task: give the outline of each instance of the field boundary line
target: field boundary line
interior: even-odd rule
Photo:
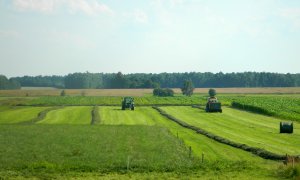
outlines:
[[[100,123],[101,122],[101,118],[99,112],[99,106],[95,105],[97,106],[94,106],[91,112],[92,117],[91,124],[91,125],[95,125]]]
[[[44,110],[38,113],[37,117],[34,118],[28,121],[22,122],[18,124],[34,124],[38,122],[43,120],[49,112],[54,110],[63,109],[64,107],[65,106],[61,106],[57,107],[52,107]]]
[[[261,148],[253,147],[249,146],[245,144],[238,143],[222,137],[215,135],[200,128],[190,125],[187,123],[178,119],[167,113],[163,110],[156,106],[153,106],[152,108],[158,111],[160,114],[182,126],[183,127],[193,130],[198,133],[204,135],[209,138],[221,143],[237,148],[241,149],[245,151],[250,152],[255,155],[256,155],[265,159],[276,160],[284,160],[286,159],[286,155],[282,155],[271,152]],[[296,157],[298,156],[294,156],[292,157]]]

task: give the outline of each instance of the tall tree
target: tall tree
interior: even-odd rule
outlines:
[[[184,81],[183,87],[181,89],[183,95],[190,96],[193,94],[194,88],[193,84],[191,80],[188,80]]]

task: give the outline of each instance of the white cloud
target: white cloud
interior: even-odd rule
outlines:
[[[100,13],[113,14],[113,12],[107,5],[103,4],[100,3],[96,1],[78,0],[67,0],[66,3],[69,9],[69,12],[74,13],[78,12],[82,12],[89,15],[96,15]]]
[[[56,10],[61,7],[65,7],[68,11],[70,13],[74,14],[79,12],[82,13],[89,15],[95,15],[103,13],[112,15],[113,11],[106,5],[98,2],[99,1],[93,0],[13,0],[13,5],[16,10],[21,11],[31,11],[45,13],[52,13]]]
[[[20,36],[19,32],[10,30],[0,30],[0,39],[1,37],[4,38],[18,38]]]

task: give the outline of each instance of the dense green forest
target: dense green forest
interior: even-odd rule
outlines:
[[[202,73],[198,72],[182,73],[158,73],[160,74],[145,73],[123,74],[121,72],[115,73],[91,73],[88,72],[84,73],[74,73],[63,76],[28,76],[11,78],[9,82],[19,82],[21,86],[34,87],[51,87],[75,89],[98,88],[155,88],[159,87],[166,88],[178,88],[182,87],[185,80],[191,80],[195,88],[206,87],[291,87],[300,86],[300,74],[286,74],[262,72],[253,72],[231,73],[212,73],[208,72]]]
[[[11,89],[19,89],[21,88],[20,83],[15,80],[11,79],[7,79],[7,77],[3,75],[0,75],[0,90]]]

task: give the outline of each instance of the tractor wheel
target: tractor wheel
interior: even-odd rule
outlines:
[[[220,112],[221,113],[222,113],[222,109],[218,111]]]
[[[134,110],[134,106],[130,109],[133,110]]]
[[[122,106],[122,110],[125,110],[125,106]]]

